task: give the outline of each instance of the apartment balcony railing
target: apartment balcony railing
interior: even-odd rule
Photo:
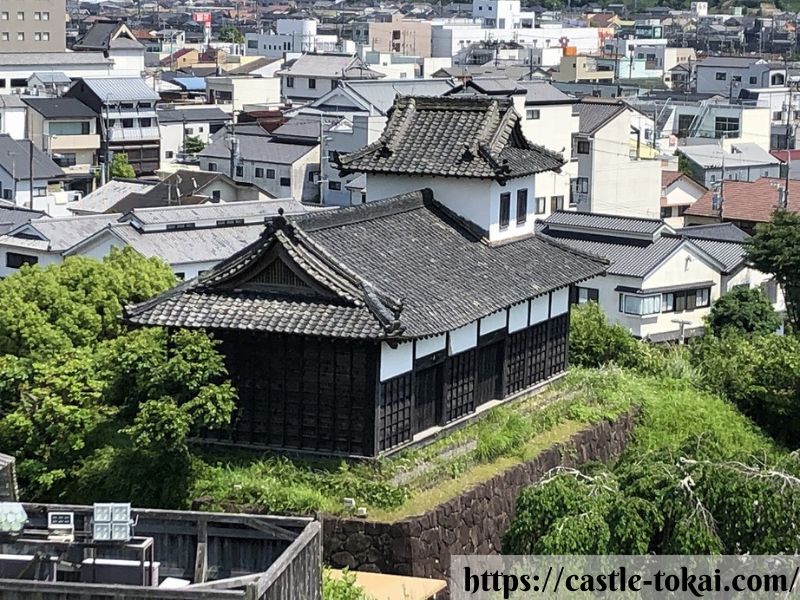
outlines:
[[[109,129],[109,140],[112,142],[133,141],[156,140],[160,138],[159,127],[140,127],[126,128],[116,127]]]
[[[100,136],[97,134],[81,134],[77,135],[51,135],[49,138],[49,149],[54,152],[59,152],[77,150],[94,150],[100,147]]]

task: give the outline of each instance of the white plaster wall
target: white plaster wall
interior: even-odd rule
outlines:
[[[468,350],[477,346],[478,322],[476,321],[450,332],[449,337],[449,354],[454,355],[464,351]]]
[[[563,288],[552,292],[551,309],[551,317],[559,316],[569,311],[569,288]]]
[[[525,111],[521,113],[522,118],[521,125],[525,137],[532,142],[543,146],[549,150],[563,154],[568,159],[570,151],[572,135],[578,131],[579,117],[572,115],[572,104],[554,105],[536,105],[532,104],[525,107]],[[527,112],[530,109],[541,111],[539,119],[527,119]]]
[[[27,248],[19,248],[12,246],[0,245],[0,278],[7,277],[19,272],[19,269],[7,267],[6,254],[9,252],[38,257],[38,265],[44,267],[53,264],[60,264],[63,260],[60,254],[40,251]]]
[[[414,346],[413,342],[405,342],[400,344],[395,348],[391,348],[386,342],[382,342],[381,346],[380,369],[380,380],[385,381],[401,374],[411,371],[413,367],[413,350]]]
[[[442,334],[440,335],[417,340],[415,347],[415,357],[420,358],[445,349],[447,340],[447,334]]]
[[[549,294],[545,294],[545,295],[535,298],[531,302],[529,318],[529,324],[534,325],[549,319],[549,305],[550,301]]]
[[[528,302],[524,302],[524,303],[512,306],[509,311],[508,328],[509,333],[511,333],[524,329],[528,326],[529,310],[529,306]]]
[[[480,320],[480,333],[481,335],[502,329],[506,327],[507,315],[506,310],[501,310],[485,317]]]

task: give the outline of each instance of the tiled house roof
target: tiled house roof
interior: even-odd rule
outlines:
[[[754,182],[733,181],[725,180],[723,190],[722,219],[737,221],[766,222],[770,220],[772,214],[778,206],[779,192],[777,187],[785,185],[784,180],[773,178],[761,178]],[[719,217],[712,204],[714,191],[709,190],[687,209],[686,214],[692,216]],[[800,180],[789,180],[789,200],[788,209],[794,212],[800,212]]]
[[[500,182],[540,172],[559,169],[564,163],[562,156],[529,142],[522,133],[519,114],[514,110],[512,100],[504,98],[449,97],[445,98],[403,96],[396,99],[383,134],[377,141],[356,152],[336,157],[337,165],[343,173],[380,173],[406,175],[427,175],[494,179]]]
[[[204,275],[150,301],[127,309],[126,316],[130,322],[149,325],[237,329],[342,338],[408,339],[450,331],[496,311],[605,272],[605,261],[532,235],[503,245],[490,245],[478,237],[460,219],[433,199],[428,189],[392,198],[342,209],[273,220],[259,240]]]

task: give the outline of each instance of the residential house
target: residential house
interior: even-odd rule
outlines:
[[[42,72],[37,72],[32,74],[27,83],[27,92],[33,95],[54,96],[59,96],[68,89],[72,82],[71,78],[62,72],[53,72],[46,71]]]
[[[336,52],[339,41],[338,36],[334,34],[317,34],[318,21],[314,19],[277,19],[275,32],[245,33],[247,54],[275,58],[282,58],[287,55],[314,52]]]
[[[684,223],[684,214],[689,207],[708,191],[706,187],[687,175],[679,171],[662,170],[661,219],[668,225],[674,228],[682,227]]]
[[[29,221],[38,218],[46,216],[44,212],[30,209],[18,206],[9,201],[0,200],[0,235],[4,234]]]
[[[223,173],[235,181],[254,185],[276,197],[291,197],[306,202],[319,202],[319,143],[289,143],[277,141],[259,127],[244,128],[233,126],[229,135],[218,135],[198,156],[202,170]]]
[[[785,87],[787,82],[787,73],[785,65],[777,63],[772,63],[761,57],[745,57],[711,56],[695,64],[696,82],[696,92],[701,93],[718,94],[731,99],[737,98],[741,90],[751,88]]]
[[[616,78],[614,65],[605,64],[598,60],[599,57],[588,55],[566,55],[561,58],[558,70],[553,73],[552,77],[554,81],[562,82],[589,83],[613,82]]]
[[[89,77],[109,77],[115,75],[115,63],[101,52],[44,52],[40,53],[0,53],[0,95],[16,93],[21,93],[28,88],[28,83],[33,74],[48,71],[63,73],[70,78]]]
[[[80,191],[86,193],[91,189],[96,175],[97,155],[101,145],[97,127],[98,118],[95,112],[76,98],[66,98],[28,97],[23,99],[28,107],[28,136],[38,148],[50,156],[56,164],[64,170],[64,182],[67,189]]]
[[[281,79],[281,90],[282,96],[296,102],[308,102],[318,99],[336,87],[343,81],[350,80],[377,79],[384,78],[383,74],[370,69],[359,57],[348,54],[329,54],[307,53],[287,63],[286,67],[276,73]]]
[[[768,149],[779,149],[796,148],[796,136],[792,134],[800,119],[800,94],[795,94],[793,89],[786,87],[771,87],[769,88],[752,88],[743,90],[740,94],[739,101],[745,105],[753,105],[768,110],[770,125],[769,140],[765,141],[762,145],[768,144]]]
[[[476,414],[562,374],[568,363],[569,286],[604,272],[604,262],[531,233],[504,244],[485,244],[486,221],[470,222],[471,215],[438,203],[429,189],[365,204],[293,217],[278,216],[256,242],[192,282],[125,310],[125,320],[136,325],[199,328],[214,333],[238,394],[239,417],[225,441],[319,454],[354,456],[386,455],[466,422]],[[463,126],[503,103],[477,100],[464,105],[473,115],[452,120],[453,111],[431,111],[431,117],[453,141]],[[418,137],[413,135],[404,152],[395,144],[389,153],[410,158]],[[504,156],[524,157],[530,150],[517,148]],[[476,171],[484,159],[475,159],[468,170]],[[401,99],[393,115],[406,110]],[[418,130],[422,122],[415,118],[410,130]],[[455,100],[429,100],[452,106]],[[468,198],[456,208],[471,208]],[[482,110],[466,107],[486,103]],[[418,177],[420,185],[430,178]]]
[[[176,106],[168,108],[161,108],[157,110],[159,129],[161,136],[161,164],[187,159],[184,146],[187,138],[191,137],[199,139],[204,145],[208,145],[213,134],[217,132],[231,122],[231,116],[217,107],[202,106]]]
[[[374,50],[382,52],[389,52],[422,57],[431,57],[431,21],[409,17],[400,13],[393,13],[390,21],[370,21],[354,25],[354,41],[370,47]],[[362,29],[364,33],[360,38],[355,34]]]
[[[264,105],[268,107],[279,106],[281,102],[281,82],[279,78],[244,75],[227,75],[212,76],[206,77],[206,84],[208,103],[224,105],[226,112],[236,113],[242,111],[246,105]]]
[[[123,180],[113,179],[69,205],[70,214],[81,215],[87,215],[118,212],[114,207],[130,195],[138,193],[143,193],[159,183],[156,179],[143,179]]]
[[[160,97],[140,78],[110,78],[82,78],[75,82],[65,95],[72,98],[76,98],[92,109],[99,117],[101,138],[100,161],[108,168],[114,153],[121,152],[126,154],[137,175],[154,173],[160,166],[160,134],[155,106]]]
[[[633,121],[639,118],[639,114],[621,100],[596,98],[583,98],[575,107],[579,117],[579,131],[573,138],[572,156],[577,159],[577,175],[572,186],[571,203],[578,211],[613,214],[635,217],[657,218],[660,213],[661,181],[661,166],[659,161],[643,158],[642,148],[647,146],[643,131],[634,128]],[[632,135],[636,142],[631,146]]]
[[[687,167],[691,170],[693,178],[710,188],[722,181],[755,181],[763,177],[779,177],[781,173],[781,161],[755,143],[732,143],[729,151],[718,144],[710,144],[680,147],[680,153],[685,158]]]
[[[675,231],[659,219],[643,219],[612,215],[557,212],[538,225],[537,235],[546,236],[574,250],[604,257],[610,261],[606,274],[583,282],[574,288],[573,302],[595,301],[602,307],[610,322],[622,325],[637,337],[656,342],[677,341],[703,333],[704,321],[712,305],[719,297],[738,285],[759,287],[770,278],[746,266],[741,232],[702,230],[695,232],[689,228]]]
[[[440,98],[404,96],[397,98],[385,129],[377,141],[358,151],[333,157],[342,174],[364,173],[368,176],[367,202],[411,191],[422,186],[431,189],[440,203],[471,221],[491,241],[514,238],[532,233],[536,216],[550,214],[551,206],[539,198],[535,186],[535,176],[539,173],[559,169],[565,164],[561,155],[530,143],[522,133],[522,120],[509,98],[447,97]]]
[[[758,224],[768,222],[776,209],[783,208],[795,212],[800,212],[800,180],[789,179],[789,194],[786,200],[784,192],[787,180],[770,177],[765,177],[750,181],[726,181],[721,188],[709,190],[685,212],[685,223],[689,225],[719,223],[732,223],[746,232],[753,233]]]
[[[113,61],[114,65],[115,75],[135,77],[140,76],[144,71],[144,56],[145,48],[136,38],[133,32],[123,22],[114,20],[98,20],[92,26],[73,46],[73,50],[79,52],[102,52],[105,57]]]
[[[11,201],[16,205],[53,214],[56,210],[55,203],[66,203],[66,197],[61,193],[61,183],[64,177],[64,171],[46,154],[37,148],[29,141],[18,141],[5,134],[0,134],[0,195],[3,200]]]

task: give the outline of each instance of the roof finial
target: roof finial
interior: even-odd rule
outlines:
[[[279,216],[283,216],[284,215],[284,211],[283,207],[279,207],[277,212]]]

